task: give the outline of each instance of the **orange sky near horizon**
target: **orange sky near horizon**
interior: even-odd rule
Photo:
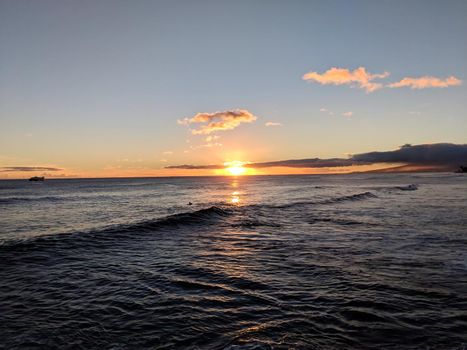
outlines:
[[[101,171],[79,171],[67,170],[59,171],[55,174],[51,172],[43,171],[14,172],[4,173],[0,175],[0,179],[28,179],[34,176],[43,176],[50,179],[71,178],[107,178],[150,177],[172,177],[195,176],[240,176],[263,175],[296,175],[343,174],[363,172],[384,172],[399,166],[401,164],[373,164],[371,165],[349,166],[344,167],[310,168],[277,167],[257,168],[244,167],[242,172],[238,174],[233,173],[226,167],[222,169],[108,169]],[[428,169],[421,167],[413,167],[409,168],[405,168],[401,171],[425,171]]]

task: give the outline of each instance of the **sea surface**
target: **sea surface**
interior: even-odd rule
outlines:
[[[344,175],[209,177],[114,179],[53,179],[38,183],[19,180],[0,181],[0,349],[396,349],[467,349],[467,175],[444,174],[360,174]]]

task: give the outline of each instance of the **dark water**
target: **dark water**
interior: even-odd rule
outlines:
[[[0,347],[7,349],[297,349],[465,349],[467,343],[467,176],[452,174],[381,175],[366,175],[82,180],[50,180],[40,184],[21,181],[0,181]]]

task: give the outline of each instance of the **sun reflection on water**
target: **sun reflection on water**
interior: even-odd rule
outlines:
[[[235,191],[233,192],[232,193],[230,198],[230,202],[233,204],[239,204],[240,202],[240,193],[239,191]]]
[[[229,197],[228,202],[231,204],[235,205],[239,205],[241,201],[241,196],[240,198],[241,193],[238,188],[239,186],[239,180],[235,178],[231,183],[231,186],[233,190],[230,194]]]

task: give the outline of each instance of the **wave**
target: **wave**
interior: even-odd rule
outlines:
[[[271,221],[271,222],[264,221],[258,220],[242,220],[242,221],[231,224],[230,226],[236,228],[238,227],[243,228],[249,228],[262,227],[260,226],[267,227],[279,227],[283,226],[279,224]]]
[[[366,222],[348,219],[330,218],[312,218],[307,222],[312,225],[322,223],[327,223],[339,225],[344,226],[360,225],[369,226],[373,226],[376,224]]]
[[[378,191],[390,193],[404,191],[415,191],[419,189],[419,185],[415,184],[411,184],[407,185],[388,186],[380,187],[371,187],[370,189]]]
[[[101,229],[84,231],[77,231],[68,233],[49,235],[38,236],[19,240],[11,240],[0,242],[0,251],[4,249],[25,248],[30,248],[39,245],[46,245],[64,241],[70,238],[75,239],[79,236],[81,238],[94,238],[109,239],[122,238],[122,236],[129,236],[138,233],[154,232],[160,229],[187,226],[203,226],[211,223],[215,223],[223,218],[232,214],[232,210],[213,206],[208,208],[202,209],[196,211],[179,213],[156,219],[143,221],[129,224],[119,224]]]
[[[213,206],[211,207],[191,212],[185,212],[171,215],[153,220],[144,221],[127,225],[118,225],[108,228],[98,231],[101,233],[118,232],[145,232],[154,230],[165,227],[172,227],[190,225],[204,225],[208,223],[216,221],[232,214],[232,210],[230,209]]]
[[[0,198],[0,204],[14,204],[18,203],[39,202],[49,202],[51,203],[67,201],[77,201],[93,199],[104,200],[115,198],[117,196],[111,195],[97,195],[91,194],[93,195],[81,195],[71,196],[67,195],[61,196],[17,196],[6,197]]]
[[[397,186],[394,188],[404,191],[413,191],[418,190],[418,186],[415,184],[409,184],[411,185],[403,186]]]
[[[63,200],[67,199],[66,197],[48,196],[25,197],[16,197],[12,196],[14,197],[8,197],[0,198],[0,204],[9,204],[25,202],[45,201],[54,202]]]
[[[111,226],[81,231],[76,231],[58,234],[45,235],[13,240],[0,241],[0,249],[5,249],[5,247],[19,245],[23,247],[34,245],[36,241],[47,245],[65,241],[70,237],[77,241],[94,239],[98,241],[104,240],[125,239],[129,237],[135,237],[135,234],[153,232],[169,228],[176,228],[185,226],[200,227],[215,224],[226,225],[232,227],[245,228],[266,227],[277,228],[282,227],[281,223],[269,219],[275,215],[267,210],[286,209],[310,205],[328,205],[379,198],[373,193],[368,191],[349,195],[311,201],[299,201],[280,205],[254,204],[243,206],[213,206],[195,211],[183,212],[150,220],[139,221],[132,223],[118,224]],[[342,225],[356,225],[367,224],[348,220],[334,219],[331,223]],[[247,215],[233,221],[222,222],[227,217],[235,214]],[[310,224],[327,221],[327,218],[312,218]],[[266,219],[258,218],[258,210],[261,215],[266,215]]]
[[[253,204],[252,207],[260,207],[280,209],[284,209],[293,207],[297,206],[316,205],[322,205],[335,204],[343,202],[352,201],[359,201],[369,199],[378,198],[378,196],[371,192],[367,191],[367,192],[358,193],[350,195],[335,197],[327,199],[316,201],[300,201],[279,205],[257,205]]]
[[[377,198],[377,196],[371,192],[367,191],[368,192],[358,193],[356,194],[339,197],[337,197],[322,201],[320,204],[331,204],[343,202],[348,201],[357,201],[374,198]]]

